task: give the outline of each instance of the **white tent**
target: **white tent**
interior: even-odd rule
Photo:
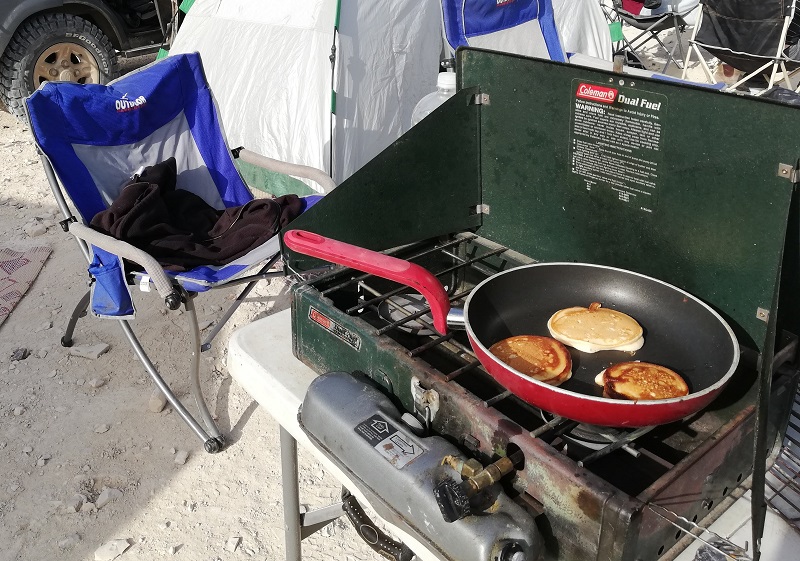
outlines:
[[[296,0],[289,2],[254,0],[197,0],[187,14],[170,53],[199,51],[202,55],[208,79],[217,100],[231,147],[242,145],[269,157],[320,168],[330,172],[331,134],[333,130],[333,178],[340,183],[409,129],[413,108],[423,96],[434,90],[442,51],[441,7],[438,0]],[[607,27],[596,0],[552,0],[557,24],[566,52],[578,52],[610,60],[611,54]],[[335,118],[330,114],[335,90]]]

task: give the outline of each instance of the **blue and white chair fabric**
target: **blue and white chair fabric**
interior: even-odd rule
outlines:
[[[128,324],[134,312],[123,268],[129,260],[145,270],[134,272],[143,290],[154,285],[171,310],[183,304],[197,327],[192,301],[196,293],[228,284],[248,282],[247,293],[256,281],[283,274],[267,270],[281,255],[278,235],[232,262],[221,266],[204,266],[180,273],[167,273],[152,257],[122,240],[118,240],[87,227],[94,215],[108,208],[131,178],[145,168],[175,157],[177,168],[176,188],[190,191],[217,210],[243,205],[254,198],[234,164],[203,69],[199,53],[171,56],[142,68],[106,85],[86,85],[62,82],[47,82],[25,101],[32,133],[39,149],[49,182],[65,219],[63,224],[77,239],[89,263],[92,280],[92,307],[95,315],[119,319],[126,334],[158,387],[212,452],[222,448],[222,438],[199,392],[194,395],[209,431],[204,431],[170,391],[144,352]],[[76,321],[89,307],[90,297],[87,293],[75,309],[61,343],[70,346]],[[228,312],[201,346],[198,329],[192,329],[198,353],[210,347],[210,341],[232,312]],[[61,188],[66,192],[81,220],[74,216]],[[320,198],[311,196],[302,202],[308,208]],[[199,364],[195,356],[192,374],[197,382]]]
[[[80,215],[86,222],[116,199],[125,183],[140,169],[174,157],[178,167],[177,188],[191,191],[217,210],[242,205],[254,198],[239,175],[218,119],[215,105],[204,76],[200,56],[195,53],[170,57],[107,85],[83,85],[71,83],[47,83],[27,100],[32,132]],[[246,273],[275,253],[276,240],[223,267],[205,267],[173,275],[188,291],[203,291]]]
[[[562,62],[566,62],[566,54],[559,38],[551,0],[442,0],[443,21],[446,40],[453,51],[460,46],[483,48]]]

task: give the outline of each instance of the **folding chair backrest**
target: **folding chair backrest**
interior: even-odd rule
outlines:
[[[703,0],[703,10],[702,21],[694,40],[703,47],[721,49],[734,55],[735,62],[731,65],[744,71],[749,69],[740,67],[739,60],[749,58],[755,60],[753,64],[758,65],[757,59],[774,59],[782,50],[787,16],[791,18],[794,12],[795,0]],[[727,62],[725,55],[714,51],[715,55]]]
[[[242,205],[253,198],[235,167],[218,118],[218,113],[206,81],[199,53],[171,56],[125,76],[107,85],[85,85],[63,82],[47,82],[25,101],[32,132],[39,146],[52,165],[61,183],[85,220],[89,220],[116,198],[125,182],[139,169],[175,156],[178,170],[177,188],[190,190],[216,209]]]
[[[566,57],[557,32],[551,0],[441,0],[445,35],[448,43],[453,50],[460,46],[470,46],[564,62]]]

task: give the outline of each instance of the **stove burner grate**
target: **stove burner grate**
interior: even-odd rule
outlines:
[[[349,315],[360,315],[367,311],[373,315],[378,335],[402,334],[407,355],[429,361],[431,353],[446,356],[450,366],[443,369],[438,367],[447,382],[456,381],[481,399],[483,407],[494,408],[515,394],[496,384],[477,359],[470,346],[454,331],[440,337],[433,329],[429,306],[421,295],[408,291],[408,287],[388,287],[372,275],[359,273],[324,289],[321,293],[328,295],[354,285],[358,291],[358,301],[350,303],[342,308]],[[632,444],[635,440],[651,431],[653,427],[630,430],[585,425],[544,412],[525,403],[534,421],[528,428],[532,437],[542,439],[550,444],[558,446],[581,466],[587,465],[620,449],[634,458],[644,456],[669,469],[673,464],[654,453]],[[512,265],[506,257],[507,247],[499,246],[464,251],[463,247],[476,238],[471,235],[464,235],[452,240],[426,247],[411,247],[403,249],[408,260],[418,262],[439,255],[436,276],[453,282],[452,273],[471,277],[473,282],[457,283],[458,290],[451,290],[450,299],[455,305],[461,304],[471,291],[475,283]]]

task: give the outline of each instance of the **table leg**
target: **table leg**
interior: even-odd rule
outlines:
[[[298,474],[297,442],[289,432],[281,426],[280,431],[281,465],[282,475],[284,520],[286,561],[301,561],[301,529]]]

